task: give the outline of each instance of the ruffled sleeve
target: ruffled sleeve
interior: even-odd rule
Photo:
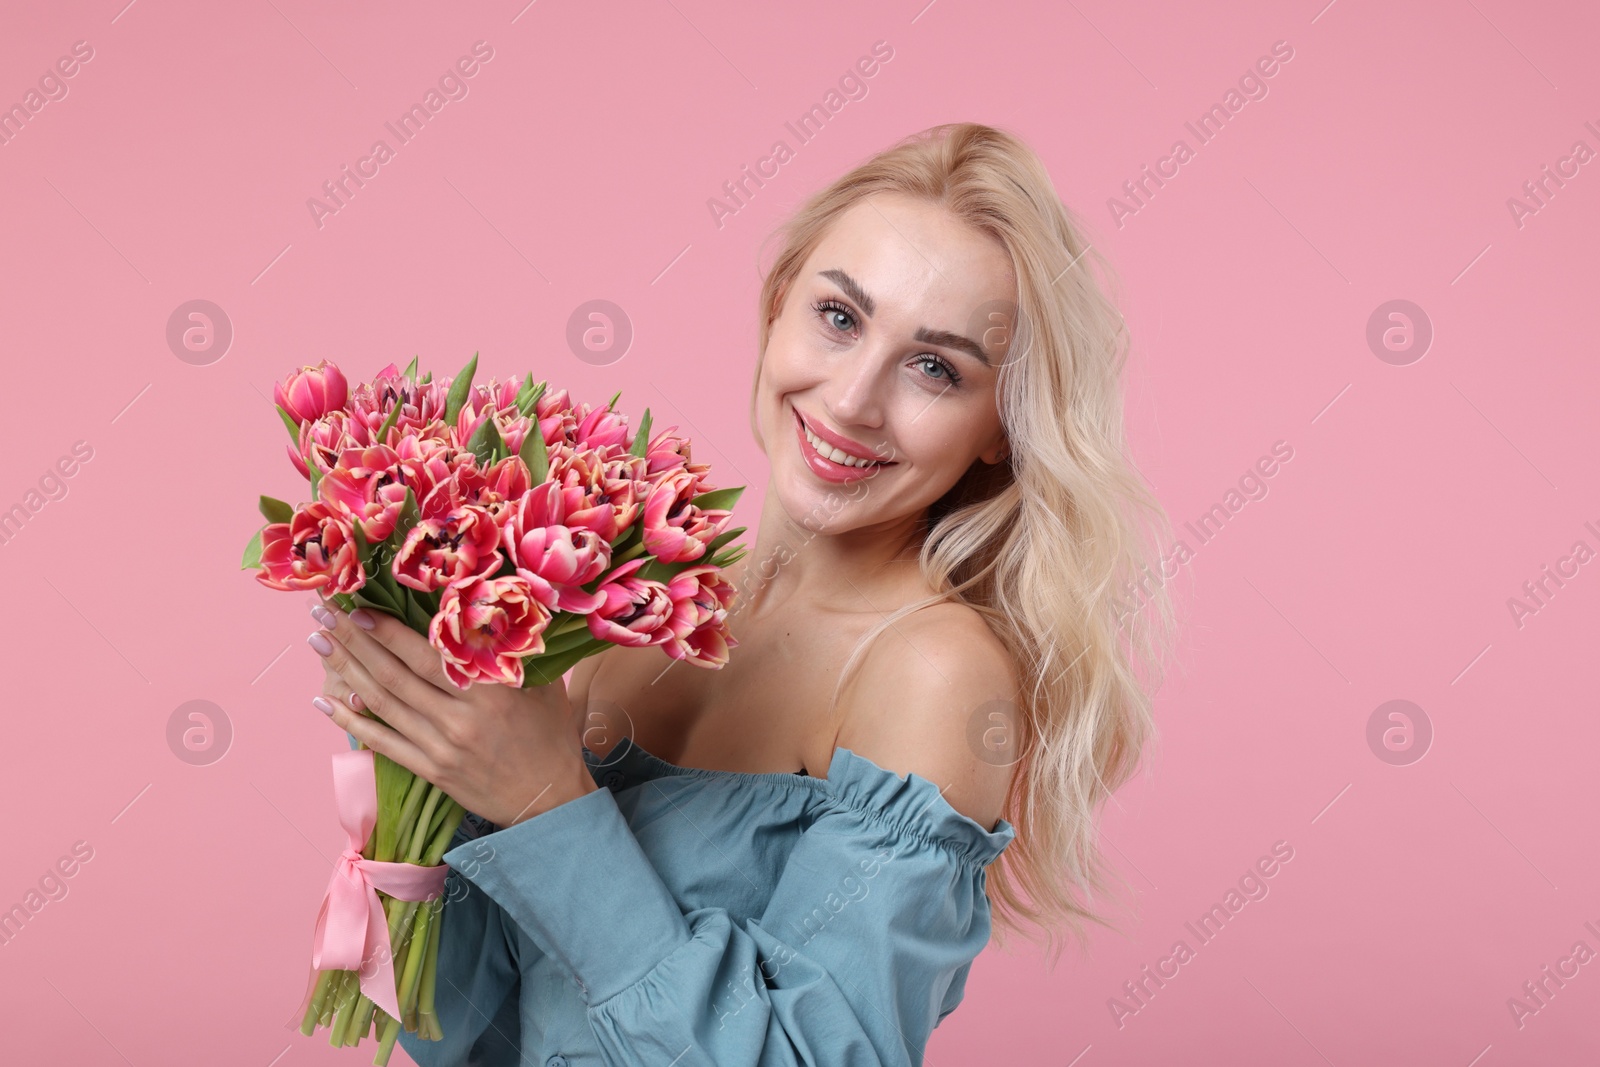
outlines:
[[[990,832],[952,808],[932,782],[913,774],[902,778],[845,749],[839,749],[774,890],[759,918],[737,919],[720,906],[683,911],[647,857],[608,789],[597,790],[490,836],[494,857],[465,874],[576,981],[604,1061],[614,1067],[642,1063],[760,1067],[802,1064],[853,1067],[920,1064],[931,1030],[959,1003],[970,963],[987,943],[991,929],[984,870],[1015,836],[1004,819]],[[443,857],[453,866],[472,857],[459,848]]]

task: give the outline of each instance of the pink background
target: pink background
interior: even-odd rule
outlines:
[[[1589,561],[1519,627],[1507,602],[1580,543],[1600,548],[1593,324],[1600,162],[1589,162],[1519,227],[1507,202],[1581,140],[1599,150],[1598,13],[1579,3],[1114,4],[751,5],[708,2],[322,5],[286,0],[238,5],[111,0],[7,7],[0,43],[0,104],[20,99],[80,39],[94,55],[0,152],[0,306],[9,396],[0,508],[23,502],[79,440],[93,453],[0,552],[0,581],[10,593],[0,906],[17,904],[78,840],[94,854],[0,954],[8,1058],[19,1063],[368,1063],[281,1027],[302,990],[314,912],[342,839],[331,814],[328,755],[346,744],[307,703],[320,684],[304,596],[271,595],[235,568],[261,492],[296,493],[270,389],[293,366],[331,356],[356,377],[412,357],[447,375],[478,350],[485,376],[537,370],[584,395],[682,427],[729,484],[750,483],[739,517],[756,517],[764,467],[746,426],[759,240],[803,196],[897,137],[945,120],[992,121],[1028,138],[1126,279],[1133,343],[1128,400],[1135,454],[1194,554],[1174,585],[1184,613],[1183,664],[1156,699],[1161,741],[1106,818],[1112,858],[1135,886],[1138,920],[1051,971],[1025,946],[979,959],[963,1007],[934,1035],[931,1064],[1550,1064],[1594,1062],[1600,962],[1589,962],[1519,1027],[1506,1002],[1600,927],[1594,668],[1600,565]],[[337,213],[317,226],[305,204],[480,39],[494,58]],[[624,359],[591,366],[566,347],[568,316],[597,297],[623,307],[636,333]],[[1367,720],[1390,699],[1414,701],[1435,733],[1424,759],[1393,766],[1368,747]],[[165,339],[168,317],[193,298],[219,304],[235,330],[226,355],[180,361]],[[1417,303],[1435,330],[1430,349],[1385,362],[1367,344],[1368,317],[1394,298]],[[1210,144],[1185,129],[1279,40],[1294,54]],[[1280,840],[1295,853],[1209,945],[1185,930]],[[881,39],[894,54],[809,145],[785,130]],[[220,706],[233,736],[209,766],[176,758],[167,723],[191,699]],[[1186,530],[1282,441],[1294,454],[1206,545]],[[796,156],[719,229],[706,202],[783,138]],[[1182,137],[1196,155],[1120,228],[1107,203]],[[1107,1002],[1182,938],[1195,956],[1120,1026]]]

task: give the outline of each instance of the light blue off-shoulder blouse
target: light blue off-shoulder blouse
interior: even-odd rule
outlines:
[[[903,778],[844,748],[835,749],[825,779],[794,773],[751,774],[678,767],[623,739],[603,758],[584,752],[599,789],[504,830],[469,814],[443,858],[448,865],[435,1006],[445,1037],[434,1043],[405,1032],[399,1042],[421,1067],[472,1064],[535,1067],[772,1067],[803,1064],[848,1067],[920,1064],[932,1029],[960,1003],[971,962],[988,942],[991,927],[984,872],[1015,836],[1005,819],[991,831],[953,809],[933,782],[913,774]]]

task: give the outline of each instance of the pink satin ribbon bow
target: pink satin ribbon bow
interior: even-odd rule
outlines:
[[[359,990],[394,1019],[400,1017],[387,920],[377,890],[404,901],[431,901],[444,887],[449,865],[423,866],[400,862],[379,862],[360,856],[376,822],[378,804],[373,753],[369,748],[335,753],[332,757],[335,800],[339,821],[347,833],[349,845],[338,858],[316,921],[312,958],[313,973],[324,970],[350,970],[359,972]],[[425,945],[416,943],[410,950],[422,951]]]

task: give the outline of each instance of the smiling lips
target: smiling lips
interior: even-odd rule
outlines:
[[[795,413],[796,432],[802,456],[811,470],[825,480],[837,483],[848,483],[867,478],[895,462],[875,459],[869,450],[859,444],[840,437],[823,427],[819,430],[807,425],[797,409],[792,409]]]

